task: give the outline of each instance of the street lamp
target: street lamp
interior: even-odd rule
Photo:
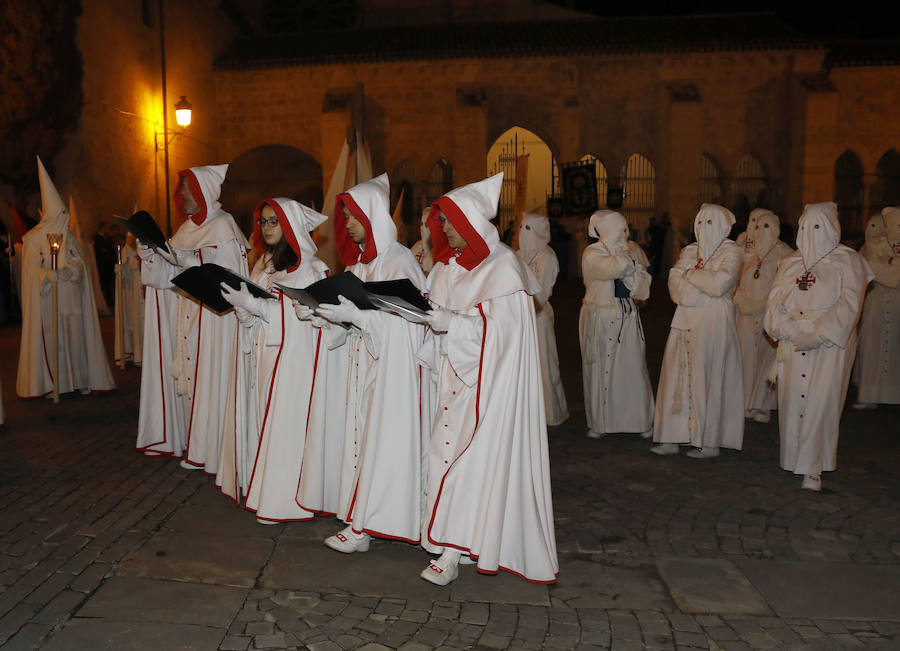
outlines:
[[[188,101],[184,95],[181,95],[180,100],[175,104],[176,116],[176,123],[183,128],[188,127],[191,123],[192,104]]]
[[[169,201],[170,188],[169,183],[169,145],[176,136],[184,133],[186,129],[191,123],[192,111],[192,105],[183,94],[174,106],[176,115],[176,122],[180,129],[169,131],[167,113],[165,109],[166,100],[165,71],[164,56],[163,54],[163,102],[164,106],[163,117],[163,131],[155,133],[155,146],[158,153],[161,149],[164,153],[165,185],[166,213],[166,235],[171,236],[171,213]]]

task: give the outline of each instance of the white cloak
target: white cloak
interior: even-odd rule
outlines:
[[[140,259],[134,247],[126,245],[120,248],[121,262],[116,265],[115,299],[115,336],[114,353],[115,361],[124,367],[128,360],[139,367],[142,362],[143,330],[144,320],[144,294],[140,270]]]
[[[743,388],[741,358],[734,318],[732,295],[742,268],[743,254],[741,247],[729,240],[724,240],[702,269],[694,269],[698,261],[698,244],[686,246],[669,275],[668,286],[671,298],[677,304],[665,350],[655,407],[653,441],[660,443],[688,443],[699,448],[726,447],[741,450],[743,435]]]
[[[555,252],[548,246],[544,246],[528,260],[523,259],[537,279],[541,289],[534,297],[543,389],[547,424],[553,426],[561,424],[570,417],[560,373],[554,322],[554,310],[549,302],[559,270],[559,264]]]
[[[868,262],[875,276],[874,281],[866,296],[859,328],[859,346],[857,359],[859,368],[858,394],[857,401],[865,403],[900,404],[900,252],[895,253],[887,239],[883,236],[866,243],[860,252]],[[887,263],[893,257],[893,263]]]
[[[775,345],[765,334],[763,327],[766,300],[780,261],[792,253],[792,248],[777,239],[758,256],[756,248],[745,249],[745,256],[740,280],[734,296],[734,302],[737,312],[736,326],[741,350],[745,411],[756,410],[767,413],[776,407],[775,391],[768,381],[768,375],[775,358]]]
[[[115,388],[101,336],[94,295],[87,276],[82,252],[75,236],[71,231],[65,230],[62,249],[59,255],[59,269],[67,268],[71,274],[69,281],[58,279],[59,393],[66,393],[78,390],[83,393],[109,391]],[[26,398],[40,397],[53,391],[52,367],[52,313],[51,282],[44,276],[51,266],[50,251],[46,236],[50,227],[42,222],[24,234],[22,252],[22,333],[16,386],[18,396]]]

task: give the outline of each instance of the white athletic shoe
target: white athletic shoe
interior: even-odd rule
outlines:
[[[653,432],[652,428],[648,430],[640,433],[641,438],[646,439],[651,439],[652,437]]]
[[[872,410],[877,409],[878,405],[877,403],[863,402],[857,402],[852,405],[853,410]]]
[[[340,532],[325,539],[324,544],[333,550],[345,553],[364,552],[368,551],[370,542],[370,537],[367,533],[358,534],[352,531],[352,527],[349,526]]]
[[[606,434],[601,432],[597,432],[591,429],[589,429],[587,433],[587,437],[591,439],[600,439],[605,438]]]
[[[675,443],[661,443],[650,448],[650,452],[656,454],[660,455],[664,455],[679,454],[679,445]]]
[[[447,585],[458,577],[458,564],[454,562],[447,563],[442,557],[432,561],[420,574],[420,577],[436,585],[443,586]]]
[[[699,459],[711,458],[719,456],[719,448],[695,448],[686,453],[686,456],[692,458]]]
[[[189,470],[197,470],[201,469],[201,466],[195,465],[190,463],[184,459],[179,462],[179,466],[184,469]]]
[[[821,491],[821,484],[822,484],[820,475],[805,475],[803,480],[801,484],[801,488],[817,492]]]
[[[751,417],[755,422],[764,423],[770,423],[770,413],[767,411],[758,411]]]

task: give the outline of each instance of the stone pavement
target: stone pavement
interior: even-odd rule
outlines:
[[[631,434],[590,441],[585,436],[576,323],[581,290],[577,283],[560,283],[555,300],[564,380],[573,416],[565,425],[549,430],[560,575],[555,586],[532,585],[510,575],[480,576],[469,566],[449,588],[438,588],[417,578],[428,557],[423,551],[399,542],[375,541],[368,553],[344,556],[325,549],[320,540],[341,527],[333,518],[300,524],[264,526],[220,495],[203,473],[183,471],[174,460],[145,458],[134,451],[140,371],[114,369],[119,391],[101,396],[63,396],[61,404],[15,399],[14,387],[19,330],[0,327],[0,371],[8,424],[0,430],[0,647],[6,649],[314,649],[584,649],[828,649],[861,648],[900,649],[900,446],[900,408],[844,413],[838,471],[826,474],[821,495],[799,490],[800,478],[779,469],[777,424],[747,423],[744,450],[706,461],[648,455],[648,443]],[[655,298],[643,312],[652,377],[657,376],[671,308],[657,287]],[[105,340],[111,344],[111,321],[104,319]]]

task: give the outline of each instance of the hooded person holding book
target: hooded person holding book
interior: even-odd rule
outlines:
[[[427,501],[424,548],[439,555],[421,573],[422,579],[445,586],[457,577],[459,564],[476,562],[478,572],[492,575],[502,569],[535,583],[555,583],[558,567],[554,529],[546,423],[534,298],[542,288],[525,263],[503,243],[490,219],[494,218],[502,184],[502,174],[453,190],[434,202],[428,221],[434,244],[435,265],[428,279],[429,299],[434,307],[428,320],[433,334],[418,354],[438,386],[436,414],[428,450]]]
[[[255,297],[243,286],[237,291],[222,283],[222,296],[235,307],[239,324],[238,342],[233,355],[217,483],[224,493],[239,502],[243,494],[246,509],[256,512],[258,522],[269,524],[312,519],[315,513],[302,508],[294,498],[302,471],[322,475],[323,469],[307,462],[304,445],[310,438],[310,410],[324,408],[322,392],[317,403],[311,399],[317,382],[324,381],[324,348],[321,332],[308,321],[298,319],[291,301],[278,286],[304,287],[328,276],[328,266],[315,256],[317,249],[309,233],[326,220],[325,216],[291,199],[275,198],[261,201],[255,212],[254,240],[265,244],[249,280],[274,294],[275,300]]]
[[[218,198],[228,165],[214,165],[183,170],[174,196],[175,204],[184,221],[168,243],[168,250],[140,245],[142,283],[147,287],[145,298],[145,329],[137,449],[149,455],[186,456],[180,465],[187,469],[203,469],[210,474],[216,474],[219,458],[219,440],[225,415],[230,363],[236,339],[237,321],[232,312],[219,315],[175,290],[172,279],[189,267],[211,262],[247,277],[246,257],[248,244],[231,215],[222,208]]]
[[[424,378],[415,355],[424,338],[425,328],[383,311],[362,310],[342,296],[337,304],[321,304],[316,311],[333,325],[326,329],[330,349],[341,347],[346,351],[349,376],[343,394],[334,396],[330,408],[347,412],[342,431],[328,434],[344,439],[336,516],[348,525],[341,531],[325,540],[327,546],[342,553],[367,552],[371,535],[419,544],[423,506],[422,449],[431,425],[430,383]],[[425,277],[409,249],[397,242],[397,232],[389,210],[389,185],[386,173],[337,195],[334,216],[335,237],[341,262],[363,282],[408,279],[420,290],[425,286]]]

